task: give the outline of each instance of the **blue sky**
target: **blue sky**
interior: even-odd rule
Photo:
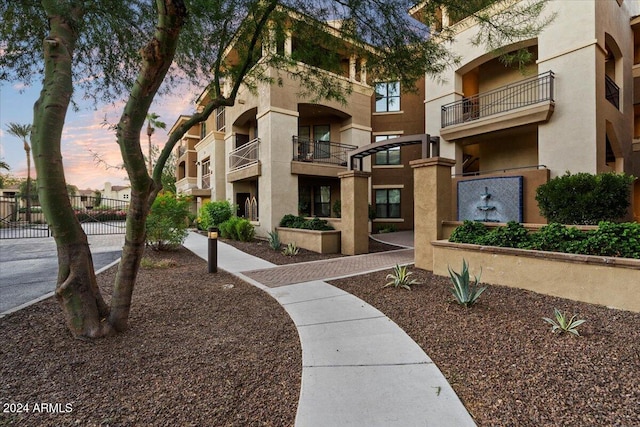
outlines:
[[[62,151],[67,183],[75,185],[80,189],[102,189],[107,181],[115,185],[126,185],[126,171],[108,168],[95,162],[91,151],[98,152],[109,165],[117,165],[122,162],[114,133],[101,124],[106,116],[109,123],[116,123],[121,113],[123,102],[113,105],[102,105],[94,107],[86,103],[81,104],[78,112],[70,108],[67,114],[62,141]],[[33,123],[33,105],[37,99],[41,88],[39,85],[23,88],[19,85],[2,83],[0,87],[0,157],[11,166],[10,174],[19,177],[26,177],[26,157],[22,142],[6,132],[8,122],[16,122],[22,124]],[[150,111],[160,115],[160,120],[166,123],[168,128],[173,124],[180,114],[188,114],[193,111],[192,95],[179,95],[157,99]],[[166,139],[166,132],[160,129],[153,136],[153,143],[163,145]],[[147,136],[143,129],[142,142],[145,153],[147,148]],[[36,170],[32,167],[32,177]]]

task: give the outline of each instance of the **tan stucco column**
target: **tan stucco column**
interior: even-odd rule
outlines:
[[[368,197],[369,191],[368,184],[369,172],[355,171],[340,172],[338,175],[341,181],[341,221],[342,225],[341,236],[341,253],[345,255],[354,255],[368,253]]]
[[[455,161],[447,158],[434,157],[436,158],[421,159],[410,162],[414,175],[414,230],[415,252],[415,266],[427,270],[433,271],[433,252],[431,241],[442,239],[442,220],[452,220],[452,197],[451,168],[455,165]]]

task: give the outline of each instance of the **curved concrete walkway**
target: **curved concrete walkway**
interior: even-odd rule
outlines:
[[[396,264],[413,264],[413,250],[404,250],[283,266],[276,266],[218,241],[218,267],[238,276],[271,294],[287,310],[298,330],[302,348],[303,365],[301,390],[295,426],[365,426],[369,427],[412,426],[475,426],[474,422],[438,368],[410,337],[382,313],[365,302],[319,279],[341,277],[377,270],[389,269]],[[192,232],[183,245],[203,258],[207,258],[207,238]]]

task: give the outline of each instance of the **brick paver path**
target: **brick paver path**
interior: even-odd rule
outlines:
[[[241,272],[245,275],[268,287],[275,287],[317,280],[322,280],[363,273],[376,270],[391,268],[397,264],[409,264],[414,262],[414,249],[402,249],[371,254],[344,257],[327,260],[285,265],[272,268]]]

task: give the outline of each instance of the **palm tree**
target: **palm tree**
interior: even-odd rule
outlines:
[[[156,128],[165,129],[167,125],[163,122],[158,120],[159,119],[159,115],[155,113],[147,113],[147,133],[149,142],[148,165],[149,171],[149,175],[153,175],[152,156],[152,149],[151,138]]]
[[[10,170],[10,168],[9,164],[4,161],[0,160],[0,169]]]
[[[31,124],[22,125],[11,121],[7,126],[7,133],[16,137],[22,139],[27,159],[27,182],[25,194],[26,200],[26,218],[27,222],[31,222],[31,179],[30,174],[31,164],[30,153],[31,149],[27,139],[30,135],[32,130]]]

